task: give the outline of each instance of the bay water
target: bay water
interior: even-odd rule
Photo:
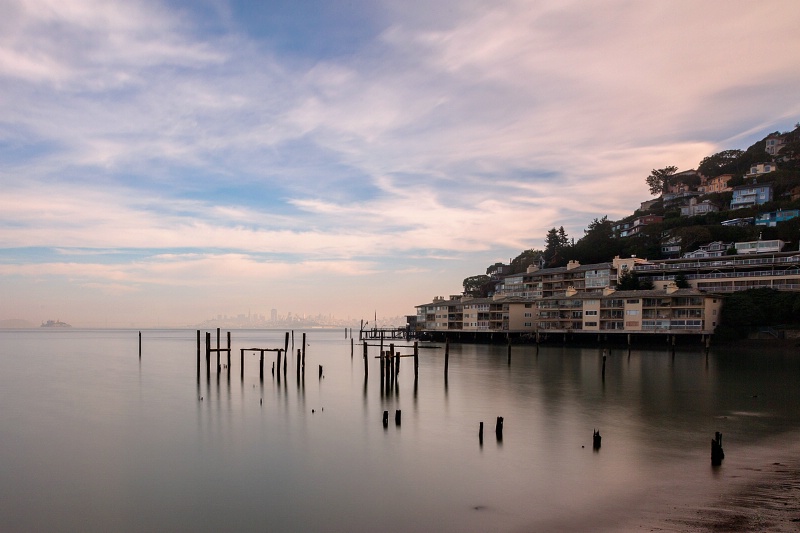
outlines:
[[[551,345],[513,347],[510,365],[505,345],[451,344],[447,379],[443,345],[427,345],[420,351],[418,380],[414,379],[413,358],[403,356],[396,386],[382,386],[376,348],[370,348],[369,375],[365,380],[361,343],[345,337],[345,330],[307,329],[305,377],[297,379],[296,358],[304,331],[295,330],[287,370],[279,382],[271,370],[277,354],[267,351],[263,382],[259,377],[259,353],[247,352],[241,378],[240,348],[283,348],[285,330],[233,330],[231,366],[217,371],[215,354],[207,375],[204,352],[198,378],[195,330],[142,330],[142,359],[138,355],[138,330],[45,329],[0,330],[0,531],[558,531],[622,530],[632,517],[675,502],[720,493],[732,478],[751,475],[755,465],[795,453],[800,425],[800,359],[790,350],[724,347],[680,349],[673,357],[667,349],[610,349],[603,377],[601,349]],[[716,431],[722,432],[726,458],[719,469],[710,466],[710,442]],[[592,450],[593,429],[602,433],[602,448]],[[495,437],[498,416],[504,419],[502,441]],[[399,341],[397,351],[410,355],[409,342]],[[483,442],[478,439],[479,422],[484,422]],[[389,412],[389,427],[382,424],[384,410]]]

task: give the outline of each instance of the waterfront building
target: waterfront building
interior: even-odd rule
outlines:
[[[563,295],[544,298],[536,302],[537,314],[537,331],[554,333],[599,332],[650,333],[680,333],[711,334],[716,328],[722,303],[722,297],[692,289],[680,289],[672,283],[663,290],[617,291],[609,288],[599,292],[578,294],[568,291]]]

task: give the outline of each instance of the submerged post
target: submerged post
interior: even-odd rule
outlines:
[[[418,377],[418,368],[419,364],[418,353],[418,341],[414,341],[414,371],[415,381]]]
[[[302,335],[302,359],[303,367],[305,363],[306,345],[306,335],[305,331]]]
[[[264,352],[262,349],[260,352],[259,373],[260,381],[262,381],[263,383],[264,373]],[[242,374],[243,376],[243,372],[242,370]]]
[[[142,341],[141,331],[139,331],[138,334],[138,351],[139,359],[141,359],[141,355]]]
[[[502,441],[503,437],[503,424],[504,420],[503,417],[498,416],[496,422],[496,437],[498,441]]]
[[[395,413],[395,420],[396,426],[400,426],[401,424],[401,410],[397,409]]]
[[[288,330],[285,334],[285,339],[284,352],[287,353],[288,353],[289,340],[289,334]]]
[[[368,346],[366,342],[364,342],[363,345],[363,356],[364,362],[365,380],[367,379],[368,375]]]
[[[351,335],[350,339],[351,355],[351,359],[353,358],[354,354],[354,341]]]
[[[280,379],[281,371],[282,352],[279,348],[277,356],[277,371],[278,379]]]
[[[595,429],[593,431],[593,449],[595,450],[599,450],[601,446],[601,438],[602,438],[599,432],[599,430]]]
[[[197,369],[199,374],[200,369],[201,359],[201,334],[200,330],[197,330]]]
[[[383,413],[383,427],[386,428],[388,427],[388,410],[385,410]]]
[[[206,356],[207,370],[207,374],[210,374],[210,366],[211,340],[211,336],[210,332],[206,332]]]
[[[479,441],[481,445],[483,442],[483,436],[484,422],[481,421],[479,427]]]
[[[230,374],[231,360],[231,334],[229,330],[227,333],[227,363],[229,372]]]
[[[394,344],[390,342],[388,356],[391,363],[391,376],[392,380],[395,380],[398,372],[397,366],[397,362],[395,358]]]
[[[444,372],[446,378],[448,374],[449,360],[449,339],[446,339],[445,352],[445,363]]]
[[[720,466],[722,461],[724,458],[724,452],[722,446],[722,434],[719,432],[715,432],[715,438],[711,442],[711,460],[713,466]]]

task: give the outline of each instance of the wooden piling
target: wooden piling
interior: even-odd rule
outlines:
[[[319,365],[319,379],[321,380],[323,376],[323,366],[321,365]]]
[[[260,352],[259,373],[259,377],[261,382],[263,382],[264,376],[264,352],[262,349]],[[242,353],[243,355],[243,350]]]
[[[498,416],[496,422],[496,436],[498,441],[502,441],[503,437],[503,428],[504,418]]]
[[[289,379],[287,377],[288,354],[287,352],[285,355],[284,353],[283,370],[283,375],[285,379]]]
[[[227,363],[229,372],[230,374],[231,362],[231,333],[229,330],[227,333]]]
[[[395,413],[395,422],[396,426],[400,426],[401,424],[401,410],[397,409]]]
[[[350,339],[351,355],[351,359],[353,358],[354,354],[354,341],[351,335]]]
[[[368,377],[368,346],[366,342],[364,342],[363,345],[363,357],[364,361],[365,381]]]
[[[301,372],[301,352],[299,348],[297,351],[297,358],[296,371],[298,379],[299,379]]]
[[[389,348],[388,355],[391,361],[392,373],[392,377],[391,375],[392,380],[395,380],[398,372],[398,365],[399,361],[396,360],[395,357],[394,343],[390,343]]]
[[[385,410],[383,413],[383,427],[386,428],[388,427],[388,410]]]
[[[210,332],[206,332],[206,356],[207,370],[207,374],[210,374],[210,365],[211,343],[211,336]]]
[[[415,381],[418,377],[418,373],[419,361],[418,355],[419,355],[418,341],[414,341],[414,371]]]
[[[479,427],[479,440],[482,445],[483,442],[483,438],[484,422],[481,421]]]
[[[722,461],[725,457],[724,452],[722,446],[722,434],[719,432],[715,432],[715,438],[711,442],[711,461],[713,466],[720,466]]]
[[[289,334],[288,330],[285,334],[284,353],[288,353],[289,343]]]
[[[240,361],[241,375],[242,381],[244,378],[244,349],[241,349],[241,356]],[[263,352],[262,354],[262,359],[263,357]]]
[[[444,372],[446,378],[448,374],[449,362],[449,340],[446,340],[445,351],[445,361]]]
[[[306,345],[306,335],[305,331],[302,335],[302,359],[303,367],[305,363]]]
[[[217,365],[217,369],[218,373],[219,373],[221,369],[220,360],[220,351],[221,343],[220,345],[221,335],[221,330],[220,328],[216,328],[216,343]]]
[[[201,358],[201,331],[197,329],[197,364],[198,374],[200,370]]]
[[[283,352],[280,350],[278,350],[277,357],[277,372],[278,378],[280,381],[281,369],[281,365]]]
[[[593,431],[593,449],[595,450],[599,450],[601,446],[601,439],[602,437],[600,435],[599,430],[595,429]]]

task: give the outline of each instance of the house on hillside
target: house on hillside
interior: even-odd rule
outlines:
[[[707,179],[704,187],[704,191],[706,194],[713,193],[727,192],[733,190],[726,184],[733,178],[733,174],[722,174],[722,175]]]
[[[773,195],[773,189],[770,183],[757,184],[754,179],[752,184],[739,186],[733,189],[733,195],[730,206],[730,210],[760,205],[772,201]]]
[[[791,210],[780,210],[759,214],[755,219],[755,225],[760,226],[774,227],[779,223],[787,221],[796,218],[800,215],[800,210],[796,209]]]
[[[682,258],[694,259],[712,257],[720,257],[726,255],[728,250],[734,247],[734,243],[732,242],[726,243],[722,241],[715,241],[706,245],[700,246],[697,250],[684,254]]]
[[[781,252],[786,243],[781,240],[757,240],[759,241],[739,242],[734,243],[738,255],[739,254],[774,253]]]
[[[644,215],[627,222],[619,222],[613,225],[612,228],[614,234],[620,237],[627,237],[639,234],[642,230],[644,226],[652,224],[663,222],[663,217],[658,215]]]
[[[750,167],[749,172],[745,174],[745,178],[755,178],[762,175],[773,172],[778,169],[775,164],[776,163],[768,162],[754,164]]]
[[[777,155],[780,150],[785,144],[784,138],[781,134],[777,133],[773,133],[768,136],[765,141],[766,142],[765,151],[769,154],[773,156]]]
[[[719,212],[719,207],[707,200],[698,203],[696,198],[691,198],[688,205],[680,207],[681,216],[694,216],[703,215],[712,212]]]

